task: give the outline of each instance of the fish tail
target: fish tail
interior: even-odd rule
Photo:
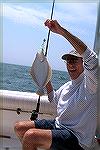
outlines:
[[[43,88],[41,89],[40,87],[36,93],[37,94],[40,96],[44,95],[45,93],[44,94],[44,89]]]

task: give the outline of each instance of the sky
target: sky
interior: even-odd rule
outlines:
[[[44,39],[48,40],[47,39],[48,29],[49,28],[45,27],[44,23],[46,19],[50,19],[51,13],[52,1],[48,3],[41,3],[39,2],[37,3],[33,1],[33,3],[12,3],[2,3],[2,11],[1,16],[3,24],[3,28],[2,32],[3,36],[3,62],[12,64],[16,64],[28,66],[31,66],[33,61],[34,61],[36,54],[36,53],[41,51],[42,44]],[[56,2],[55,5],[54,10],[53,19],[59,21],[60,25],[67,29],[67,30],[80,38],[86,45],[92,49],[93,49],[95,36],[96,27],[97,11],[97,4],[96,2],[82,3],[77,3],[69,2],[61,3]],[[69,51],[73,48],[70,44],[65,38],[61,36],[51,32],[50,37],[49,45],[48,49],[47,58],[52,69],[65,71],[66,67],[64,63],[61,59],[61,56],[65,53]]]

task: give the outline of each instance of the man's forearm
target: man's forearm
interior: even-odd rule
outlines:
[[[76,50],[79,54],[85,53],[84,52],[87,48],[87,46],[77,37],[72,34],[67,30],[60,25],[57,21],[58,20],[51,20],[47,19],[45,23],[45,27],[46,26],[53,32],[63,36],[64,37],[65,37]]]
[[[49,81],[46,86],[47,91],[47,95],[48,94],[53,91],[53,88],[51,82]]]
[[[86,50],[87,46],[78,38],[62,27],[61,28],[59,34],[66,38],[70,43],[77,51],[79,54],[85,53],[83,52]]]

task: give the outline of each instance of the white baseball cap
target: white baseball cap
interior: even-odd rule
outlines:
[[[63,60],[66,60],[66,57],[70,55],[76,56],[77,57],[81,57],[82,59],[82,55],[81,55],[74,49],[72,50],[68,53],[64,54],[62,57]]]

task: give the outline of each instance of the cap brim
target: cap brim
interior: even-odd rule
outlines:
[[[81,57],[82,59],[82,56],[80,55],[77,56],[76,54],[72,54],[68,53],[70,54],[65,54],[61,57],[63,60],[67,60],[65,59],[69,56]]]
[[[67,60],[65,59],[69,56],[73,56],[78,57],[77,55],[73,54],[65,54],[61,57],[63,60]]]
[[[66,60],[66,59],[69,54],[64,54],[61,58],[64,60]]]

